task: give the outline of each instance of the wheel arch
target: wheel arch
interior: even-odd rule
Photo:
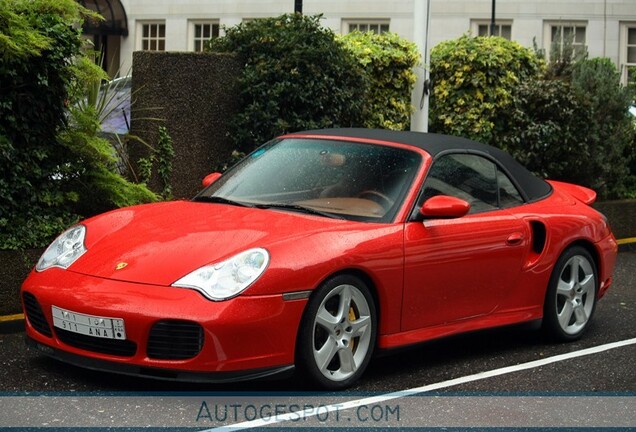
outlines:
[[[591,240],[585,239],[578,239],[568,244],[560,253],[559,257],[569,249],[576,246],[580,246],[589,252],[594,261],[595,266],[599,276],[599,280],[602,274],[601,261],[599,253],[594,244]],[[600,284],[600,279],[599,281],[596,282]]]
[[[600,257],[598,252],[594,246],[594,244],[590,239],[580,238],[567,243],[559,250],[558,254],[554,255],[554,259],[550,266],[549,276],[552,276],[556,269],[557,263],[560,257],[573,247],[580,246],[590,253],[596,267],[598,273],[601,274],[600,261]],[[549,279],[548,279],[543,291],[543,305],[544,307],[549,290]],[[596,284],[600,283],[598,280]]]
[[[379,296],[376,284],[368,273],[360,269],[352,268],[345,268],[332,273],[331,273],[319,281],[313,289],[309,297],[310,299],[315,295],[317,288],[330,279],[342,275],[349,275],[357,277],[363,281],[367,286],[372,296],[376,312],[378,332],[376,334],[376,347],[380,335],[381,319],[381,305],[379,300]],[[301,319],[304,319],[309,302],[309,300],[304,308]],[[295,346],[299,345],[296,340]],[[300,332],[300,325],[298,330]]]
[[[330,274],[319,282],[312,292],[311,297],[316,292],[316,288],[332,278],[342,275],[351,275],[360,278],[368,287],[373,298],[374,304],[376,311],[378,328],[380,328],[380,317],[381,315],[380,310],[381,304],[380,306],[379,296],[376,284],[368,273],[360,269],[354,268],[345,268]]]

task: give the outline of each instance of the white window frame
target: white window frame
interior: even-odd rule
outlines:
[[[355,26],[358,30],[362,27],[367,26],[367,28],[373,27],[377,27],[376,34],[382,32],[382,27],[387,26],[385,32],[390,32],[390,19],[366,19],[363,18],[359,19],[342,19],[341,32],[343,34],[347,34],[353,31],[350,27]]]
[[[631,59],[631,63],[628,54],[629,47],[636,49],[636,44],[629,44],[629,31],[636,32],[636,22],[626,22],[620,24],[620,31],[619,48],[620,50],[619,61],[621,77],[621,82],[624,86],[628,84],[628,68],[632,67],[635,71],[632,77],[632,83],[636,83],[636,58]]]
[[[564,28],[572,27],[574,30],[574,35],[573,46],[575,49],[575,55],[577,47],[585,51],[587,50],[588,25],[588,21],[565,21],[562,20],[558,21],[544,21],[544,47],[547,58],[549,58],[551,53],[553,28],[557,27]],[[576,35],[577,29],[581,29],[581,28],[585,30],[585,35],[583,43],[577,42],[576,39]],[[561,33],[560,50],[563,46],[563,37],[564,33],[562,30]]]
[[[488,29],[488,35],[490,35],[490,29],[491,21],[483,19],[476,19],[471,21],[471,31],[474,36],[479,36],[479,27],[486,25]],[[512,30],[513,20],[495,20],[495,36],[501,36],[503,26],[510,26],[510,37],[505,39],[512,40]]]
[[[137,21],[136,25],[137,37],[136,48],[137,50],[154,51],[166,51],[167,37],[166,38],[167,33],[166,20],[145,20],[143,21]],[[164,31],[163,38],[160,34],[160,29],[161,28],[157,27],[157,35],[145,37],[144,34],[144,28],[147,26],[163,26]],[[157,49],[149,49],[153,41],[156,42]],[[144,42],[148,39],[148,48],[144,50]],[[160,42],[163,42],[163,49],[159,49]]]
[[[220,21],[217,19],[199,19],[195,20],[188,20],[188,51],[196,51],[196,42],[199,41],[203,43],[209,40],[213,37],[217,37],[220,35]],[[206,26],[210,26],[211,37],[207,38],[203,36],[197,37],[196,34],[196,25]],[[214,27],[216,27],[216,36],[214,34]]]

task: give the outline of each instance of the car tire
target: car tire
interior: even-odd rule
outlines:
[[[558,341],[571,341],[579,339],[587,328],[595,310],[598,290],[598,271],[594,260],[590,253],[584,248],[579,246],[573,246],[566,250],[559,258],[552,273],[544,304],[543,328],[548,336]]]
[[[297,347],[297,366],[304,378],[308,378],[310,382],[324,389],[336,390],[348,387],[360,378],[367,366],[374,350],[377,331],[377,318],[375,304],[369,288],[360,278],[352,275],[338,275],[322,283],[312,295],[309,301],[300,326]]]

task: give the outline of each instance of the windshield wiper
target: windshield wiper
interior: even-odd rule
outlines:
[[[326,212],[321,211],[308,207],[302,206],[297,204],[279,203],[268,203],[266,204],[258,204],[254,205],[255,208],[262,209],[287,209],[301,212],[303,213],[337,219],[345,219],[338,215]]]
[[[255,207],[249,204],[237,201],[232,200],[224,197],[216,196],[197,196],[193,198],[193,201],[198,202],[202,202],[217,203],[226,204],[243,207]]]

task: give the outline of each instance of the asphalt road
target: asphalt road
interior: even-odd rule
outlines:
[[[301,380],[293,379],[222,385],[195,385],[126,377],[81,369],[58,362],[25,347],[23,331],[15,325],[0,324],[0,431],[7,427],[31,430],[54,427],[74,430],[123,428],[128,431],[169,428],[176,430],[210,431],[229,426],[231,430],[272,425],[284,428],[321,428],[316,430],[404,427],[463,430],[467,427],[497,428],[523,430],[539,426],[542,430],[613,427],[636,431],[636,252],[619,253],[614,285],[599,303],[593,320],[585,336],[575,343],[559,344],[546,341],[537,329],[527,325],[485,331],[444,339],[375,358],[361,381],[348,392],[308,393]],[[618,342],[625,345],[607,349],[609,344]]]
[[[619,253],[614,285],[598,305],[595,315],[586,335],[578,342],[563,344],[547,342],[540,332],[530,326],[518,326],[469,334],[437,341],[375,358],[361,381],[351,391],[383,393],[422,386],[476,373],[519,364],[636,337],[636,252]],[[241,383],[228,385],[200,385],[155,381],[94,372],[67,365],[48,358],[25,346],[23,331],[0,334],[0,392],[79,392],[90,391],[161,392],[184,391],[207,392],[296,392],[307,390],[297,379]],[[447,391],[509,392],[636,392],[636,345],[632,345],[527,370],[450,387]]]

